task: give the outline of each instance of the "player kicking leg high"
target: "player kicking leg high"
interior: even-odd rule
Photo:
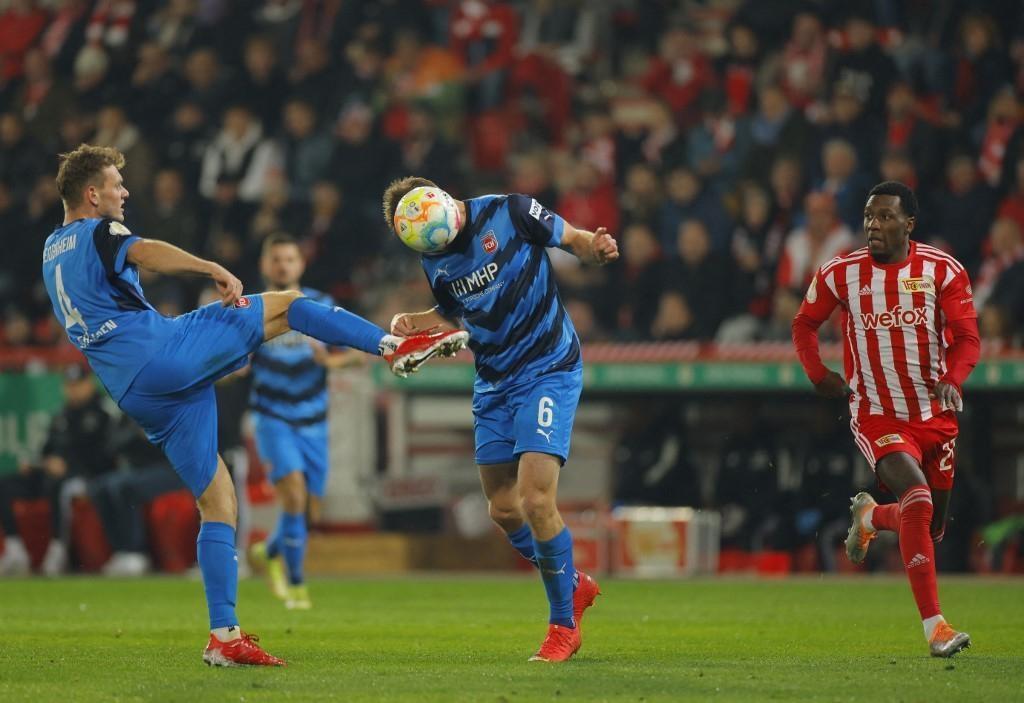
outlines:
[[[215,380],[246,365],[249,355],[263,343],[294,329],[331,345],[346,346],[386,357],[397,374],[410,372],[431,355],[453,353],[465,343],[465,337],[438,335],[401,339],[344,310],[310,300],[297,291],[281,291],[243,298],[241,282],[218,264],[195,257],[167,243],[139,238],[123,226],[123,205],[128,195],[119,172],[125,157],[115,149],[84,145],[62,156],[56,183],[65,207],[65,222],[47,238],[43,251],[43,278],[56,316],[117,404],[143,427],[151,441],[160,446],[197,500],[202,522],[197,543],[197,554],[208,606],[211,635],[202,657],[208,665],[281,665],[285,662],[261,650],[255,637],[241,631],[236,613],[237,561],[235,550],[236,497],[231,479],[217,451]],[[212,277],[223,300],[175,318],[162,317],[146,300],[139,282],[138,267],[162,274],[195,274]]]
[[[288,609],[309,609],[312,605],[303,575],[307,536],[307,513],[316,520],[326,481],[328,468],[327,403],[326,370],[360,362],[363,355],[352,351],[328,351],[318,342],[295,331],[291,331],[263,344],[254,354],[251,361],[252,379],[251,404],[258,450],[265,463],[270,466],[270,477],[275,487],[281,510],[276,528],[268,541],[252,545],[253,560],[264,564],[272,592],[283,600]],[[260,263],[262,274],[270,291],[300,290],[309,298],[331,305],[330,296],[299,285],[305,265],[298,243],[288,235],[271,235],[264,241]]]
[[[558,245],[588,263],[603,264],[618,258],[617,242],[601,227],[594,233],[578,230],[528,196],[512,194],[457,201],[427,179],[411,177],[392,182],[383,197],[384,214],[389,226],[410,246],[424,253],[422,264],[438,306],[428,311],[396,315],[392,322],[393,334],[416,334],[457,327],[459,320],[469,332],[477,370],[473,402],[476,460],[492,518],[504,530],[515,548],[538,567],[551,608],[547,636],[532,660],[554,662],[569,659],[581,646],[580,618],[599,592],[595,581],[573,567],[572,538],[556,506],[558,475],[569,453],[571,429],[583,382],[579,340],[559,297],[545,247]]]
[[[864,230],[868,246],[828,262],[817,271],[793,324],[794,345],[806,372],[820,394],[831,398],[849,397],[853,438],[876,472],[880,485],[899,497],[897,504],[879,505],[865,492],[852,499],[853,521],[846,544],[848,557],[855,563],[863,562],[869,545],[880,529],[898,532],[900,550],[932,656],[949,657],[970,645],[970,636],[946,624],[939,605],[933,540],[942,539],[953,480],[954,447],[958,428],[955,412],[962,409],[961,386],[979,359],[980,345],[970,284],[963,266],[946,252],[910,240],[919,207],[913,191],[902,183],[884,182],[872,188],[864,210]],[[821,364],[816,331],[838,305],[844,309],[845,378]],[[943,338],[948,332],[954,341],[947,347]]]

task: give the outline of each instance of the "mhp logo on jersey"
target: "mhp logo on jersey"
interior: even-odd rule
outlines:
[[[880,447],[898,443],[905,443],[900,434],[889,434],[881,437],[875,441],[876,445]]]
[[[498,249],[498,241],[493,231],[488,231],[482,239],[482,247],[485,253],[492,254]]]
[[[249,307],[250,303],[249,299],[243,296],[238,299],[234,304],[234,308],[244,308]]]

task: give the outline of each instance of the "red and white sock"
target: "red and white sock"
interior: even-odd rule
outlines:
[[[916,485],[909,488],[900,498],[898,511],[899,517],[899,546],[904,565],[921,619],[927,623],[937,623],[934,618],[941,615],[937,589],[933,542],[929,531],[933,512],[931,493],[927,485]],[[929,628],[925,625],[926,634]]]

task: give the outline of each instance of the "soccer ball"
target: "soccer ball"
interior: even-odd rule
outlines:
[[[394,230],[403,243],[414,250],[425,253],[441,252],[455,238],[462,224],[460,214],[455,201],[449,194],[439,188],[422,186],[411,190],[401,198],[396,208],[394,218]]]

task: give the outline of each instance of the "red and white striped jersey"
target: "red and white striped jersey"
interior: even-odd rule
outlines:
[[[946,371],[946,348],[950,341],[944,333],[946,325],[954,320],[976,317],[970,283],[963,266],[950,255],[936,248],[911,241],[908,259],[896,264],[879,264],[872,259],[866,247],[833,259],[819,269],[808,289],[800,311],[820,323],[827,320],[837,305],[841,307],[845,376],[852,390],[851,413],[860,420],[870,415],[882,415],[908,421],[925,421],[942,412],[937,401],[929,399],[929,391]]]

